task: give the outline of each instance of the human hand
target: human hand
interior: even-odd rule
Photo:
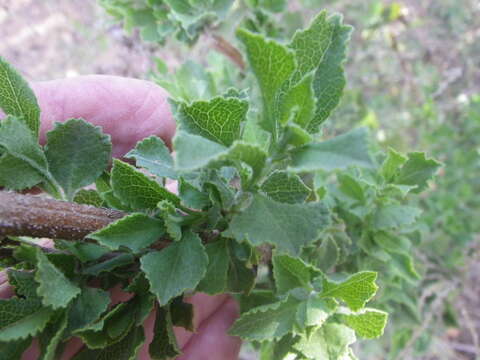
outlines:
[[[71,118],[82,118],[94,124],[102,127],[104,132],[110,134],[112,138],[114,157],[121,157],[133,147],[140,140],[150,135],[158,135],[169,145],[175,130],[175,124],[168,105],[166,92],[154,84],[145,81],[111,76],[94,75],[75,78],[36,83],[32,85],[42,111],[41,116],[40,141],[45,142],[45,133],[52,128],[55,122],[62,122]],[[178,360],[233,360],[238,358],[240,339],[226,335],[227,331],[238,315],[238,307],[235,301],[227,295],[209,296],[199,293],[186,300],[194,305],[194,325],[198,332],[192,333],[180,328],[174,328],[178,343],[183,353]],[[154,314],[152,312],[144,324],[147,341],[140,351],[139,360],[149,360],[148,345],[153,337]],[[68,360],[84,346],[78,339],[73,339],[67,346],[60,360]],[[0,298],[7,298],[13,295],[12,289],[6,283],[5,273],[0,273]],[[33,360],[38,358],[39,352],[38,345],[35,341],[24,354],[21,360]],[[111,292],[112,302],[124,300],[126,294],[115,290]]]

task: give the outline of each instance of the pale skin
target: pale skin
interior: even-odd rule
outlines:
[[[151,135],[158,135],[169,145],[176,129],[167,99],[168,95],[163,89],[147,81],[110,76],[91,75],[74,78],[35,83],[31,85],[37,97],[41,110],[40,142],[44,142],[46,132],[50,130],[55,122],[62,122],[71,118],[82,118],[94,124],[102,127],[104,132],[110,134],[112,138],[114,157],[121,157],[133,147],[140,140]],[[175,328],[178,343],[183,353],[178,360],[237,360],[240,347],[240,340],[227,334],[228,329],[238,316],[238,304],[228,295],[209,296],[199,293],[186,300],[194,305],[194,322],[197,332],[192,333],[180,328]],[[154,313],[144,323],[147,341],[141,350],[138,359],[149,360],[148,345],[153,338]],[[71,359],[83,346],[78,339],[73,339],[67,346],[61,360]],[[6,282],[6,275],[0,271],[0,298],[10,298],[13,294],[13,290]],[[35,341],[23,356],[21,360],[33,360],[38,358],[39,350]],[[111,295],[113,303],[128,299],[129,295],[113,288]]]

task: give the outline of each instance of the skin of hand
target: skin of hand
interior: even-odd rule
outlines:
[[[113,146],[113,157],[120,157],[133,148],[138,141],[150,135],[158,135],[169,145],[175,131],[175,124],[167,100],[168,95],[163,89],[150,82],[113,76],[92,75],[74,78],[40,82],[31,85],[37,97],[41,111],[40,143],[44,143],[46,132],[53,128],[55,122],[62,122],[71,118],[82,118],[102,128],[104,132],[111,135]],[[228,295],[209,296],[200,292],[185,300],[194,305],[194,317],[195,333],[189,332],[181,328],[175,328],[178,344],[183,353],[177,360],[237,360],[241,343],[239,338],[229,336],[226,332],[238,316],[239,311],[237,303]],[[149,360],[148,345],[152,341],[155,312],[151,313],[144,324],[146,341],[139,354],[138,360]],[[67,345],[60,360],[71,359],[84,345],[75,337]],[[7,275],[0,271],[0,298],[10,298],[14,292],[7,282]],[[33,360],[39,357],[38,343],[35,339],[33,344],[23,355],[22,360]],[[117,287],[111,290],[112,304],[126,300],[132,295],[123,292]],[[45,240],[45,245],[51,244],[50,240]]]

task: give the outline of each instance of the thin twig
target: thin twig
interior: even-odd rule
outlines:
[[[112,222],[125,216],[126,213],[115,210],[98,208],[91,206],[65,202],[45,198],[40,196],[24,195],[12,192],[0,191],[0,237],[5,235],[16,236],[44,237],[53,239],[80,240],[90,233],[100,229]]]

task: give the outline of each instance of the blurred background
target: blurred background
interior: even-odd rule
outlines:
[[[339,131],[360,124],[370,127],[382,148],[392,147],[400,151],[425,151],[445,164],[433,185],[418,201],[424,212],[419,225],[424,235],[416,247],[417,266],[423,278],[413,286],[412,294],[396,299],[398,307],[383,340],[360,343],[358,351],[361,359],[480,359],[480,278],[479,240],[480,180],[480,0],[404,0],[398,1],[376,0],[300,0],[288,2],[288,11],[274,17],[277,25],[270,29],[268,20],[262,23],[273,36],[279,31],[290,34],[323,8],[344,13],[345,21],[355,27],[346,67],[348,83],[342,102],[327,125],[330,130]],[[154,41],[145,41],[145,27],[141,21],[130,23],[125,32],[123,19],[111,16],[94,0],[0,0],[0,53],[29,80],[37,81],[95,73],[153,79],[172,92],[179,92],[182,81],[191,82],[192,71],[200,71],[194,65],[188,71],[179,65],[188,58],[207,66],[220,62],[213,52],[219,43],[206,32],[193,47],[170,42],[162,46]],[[256,359],[249,349],[244,349],[242,359]],[[198,97],[209,95],[207,90],[196,87]],[[230,72],[225,64],[223,77]]]

